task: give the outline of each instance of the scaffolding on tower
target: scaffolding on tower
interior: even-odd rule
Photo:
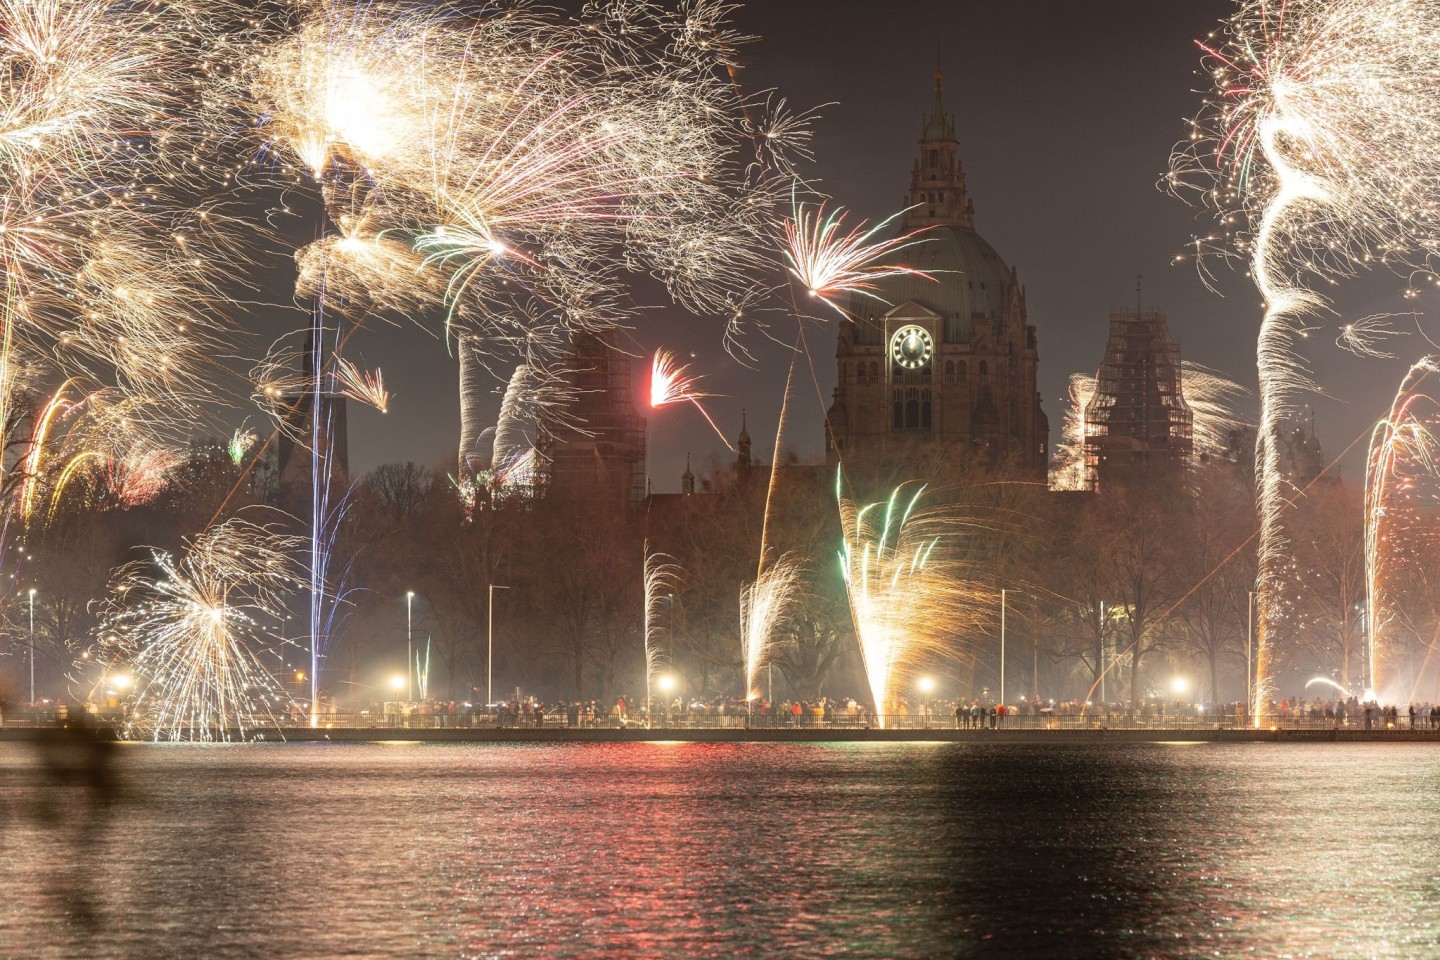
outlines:
[[[1085,486],[1092,490],[1107,482],[1146,479],[1173,471],[1187,464],[1193,452],[1193,415],[1184,398],[1179,342],[1170,335],[1165,316],[1156,309],[1111,312],[1105,356],[1098,373],[1095,390],[1084,411]]]

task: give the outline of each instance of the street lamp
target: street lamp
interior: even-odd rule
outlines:
[[[1255,592],[1249,590],[1247,606],[1246,668],[1247,675],[1246,686],[1246,698],[1245,711],[1248,716],[1253,706],[1252,654],[1252,647],[1254,635],[1254,626],[1253,628]]]
[[[415,595],[413,590],[406,593],[407,606],[407,623],[406,696],[407,702],[413,701],[413,689],[412,672],[413,650],[412,632],[413,622],[413,599]]]
[[[392,689],[397,693],[407,686],[407,678],[402,676],[397,673],[391,678],[390,685]]]
[[[33,706],[35,700],[35,645],[34,641],[35,601],[37,589],[32,587],[28,590],[29,604],[29,646],[30,702]]]
[[[492,688],[493,670],[493,619],[494,593],[496,589],[506,590],[511,588],[490,583],[488,587],[487,620],[487,685],[486,710],[493,701]]]
[[[936,688],[936,682],[934,678],[929,676],[921,676],[917,682],[917,688],[925,696],[925,702],[923,710],[925,719],[925,723],[927,727],[931,713],[931,699]]]
[[[1007,588],[1001,588],[1000,646],[999,698],[1001,704],[1006,703],[1005,694],[1005,657],[1006,635],[1006,602]]]
[[[660,692],[668,696],[676,689],[676,678],[670,673],[660,675],[656,680],[656,684]]]
[[[1189,690],[1189,682],[1186,678],[1180,677],[1175,677],[1171,683],[1171,688],[1175,695],[1182,696]]]

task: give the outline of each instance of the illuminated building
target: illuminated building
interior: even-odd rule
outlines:
[[[953,118],[944,112],[940,75],[937,71],[934,111],[923,122],[901,231],[926,228],[926,241],[890,256],[932,276],[895,275],[877,281],[878,300],[858,295],[849,302],[850,319],[840,323],[837,348],[838,376],[834,399],[828,414],[827,447],[831,463],[901,464],[920,456],[1009,467],[1038,478],[1045,474],[1049,430],[1037,390],[1038,352],[1035,327],[1028,322],[1025,293],[1016,273],[974,229],[974,211],[959,158]]]

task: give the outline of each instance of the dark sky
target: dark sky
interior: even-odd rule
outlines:
[[[1193,234],[1209,229],[1203,215],[1157,189],[1171,150],[1199,105],[1196,39],[1210,31],[1234,6],[1217,0],[1139,0],[960,2],[953,0],[757,0],[735,14],[738,27],[760,38],[747,49],[743,81],[750,90],[774,86],[797,107],[829,103],[817,124],[815,176],[836,201],[869,218],[885,217],[901,207],[922,118],[931,105],[937,52],[980,232],[1020,274],[1039,339],[1041,388],[1053,430],[1059,431],[1068,374],[1099,366],[1110,310],[1134,305],[1137,272],[1144,277],[1144,303],[1165,311],[1185,357],[1215,367],[1251,387],[1260,299],[1242,272],[1220,265],[1220,295],[1206,290],[1192,264],[1171,264]],[[355,409],[350,418],[352,464],[360,471],[394,459],[436,464],[452,456],[458,429],[455,364],[440,344],[409,329],[368,333],[360,352],[383,367],[394,396],[389,415]],[[738,432],[741,407],[747,408],[757,456],[768,461],[785,377],[785,351],[761,339],[754,342],[758,367],[748,371],[723,353],[718,324],[659,308],[635,331],[638,344],[689,351],[717,397],[708,408],[728,435]],[[1382,414],[1405,368],[1427,345],[1416,335],[1393,340],[1397,361],[1360,360],[1334,347],[1334,330],[1311,338],[1316,374],[1331,396],[1316,400],[1319,435],[1328,453],[1338,453]],[[676,491],[687,451],[702,465],[713,455],[729,457],[696,412],[676,407],[659,413],[651,425],[651,472],[657,492]],[[1344,318],[1408,308],[1400,277],[1365,277],[1328,291]],[[787,430],[786,447],[803,457],[820,456],[823,407],[806,373]],[[812,343],[826,404],[834,383],[832,327]],[[635,363],[637,404],[643,399],[644,371]],[[1345,472],[1358,476],[1353,454]]]

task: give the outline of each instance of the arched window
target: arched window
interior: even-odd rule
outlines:
[[[958,365],[958,375],[960,383],[966,382],[968,378],[968,366],[966,361],[961,360]]]
[[[872,383],[879,382],[879,371],[878,362],[872,361],[869,366],[869,378]]]
[[[955,362],[952,360],[947,360],[944,369],[946,383],[953,383],[955,380]]]
[[[917,399],[912,398],[905,402],[905,429],[918,429],[920,425],[920,405]]]
[[[931,394],[929,390],[924,390],[921,396],[920,425],[921,429],[927,430],[931,428],[932,422],[932,405]]]
[[[900,430],[904,428],[904,405],[902,400],[897,398],[893,404],[893,429]]]
[[[978,366],[978,374],[982,382],[988,378],[988,363],[984,360],[980,360]]]
[[[933,167],[937,167],[939,164],[938,150],[932,149],[929,152],[929,166]]]

